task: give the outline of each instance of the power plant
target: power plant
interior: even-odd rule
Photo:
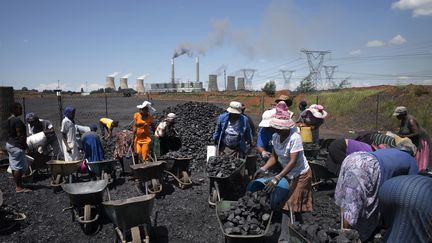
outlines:
[[[234,91],[236,90],[235,83],[235,76],[227,76],[227,91]]]
[[[246,90],[245,85],[245,81],[244,77],[238,77],[237,80],[237,90]]]
[[[138,93],[139,94],[143,94],[145,92],[144,83],[144,78],[137,78],[136,81],[136,85],[135,89]]]
[[[112,75],[106,77],[106,88],[107,88],[111,89],[116,90],[115,84],[114,80],[115,76],[110,76]]]
[[[128,83],[127,85],[128,78],[124,77],[120,79],[120,88],[123,89],[128,89]]]
[[[219,91],[217,81],[217,75],[215,74],[210,74],[209,76],[208,91],[211,92],[217,92]]]

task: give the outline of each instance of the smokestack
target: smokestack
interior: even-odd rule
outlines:
[[[128,79],[123,77],[123,78],[120,79],[120,88],[123,89],[128,89],[128,85],[127,83]]]
[[[197,55],[196,60],[196,82],[199,82],[199,58]]]
[[[137,78],[136,81],[136,90],[140,95],[140,93],[144,93],[145,92],[144,85],[144,79],[142,78]]]
[[[214,74],[210,74],[209,76],[208,91],[211,92],[217,92],[218,90],[217,77],[218,76]]]
[[[234,91],[236,90],[235,83],[235,76],[227,76],[227,91]]]
[[[114,77],[112,76],[107,76],[106,79],[106,88],[110,88],[114,90],[116,90],[115,86]]]
[[[171,61],[171,70],[172,68],[171,73],[171,81],[173,85],[175,82],[175,71],[174,58],[172,58]]]
[[[245,85],[245,81],[244,77],[238,77],[237,80],[237,90],[246,90]]]

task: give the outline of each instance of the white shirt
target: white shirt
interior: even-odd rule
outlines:
[[[272,139],[273,147],[278,158],[278,162],[284,167],[287,165],[290,160],[290,154],[298,152],[297,160],[294,167],[288,172],[287,176],[291,179],[296,177],[307,172],[309,168],[309,166],[303,150],[303,146],[300,134],[298,134],[295,129],[291,129],[291,135],[284,140],[286,141],[280,141],[280,135],[274,132]]]

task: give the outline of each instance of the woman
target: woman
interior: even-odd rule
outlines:
[[[259,124],[259,127],[256,148],[257,146],[257,151],[264,161],[268,160],[272,154],[273,146],[271,142],[274,131],[272,127],[270,126],[270,122],[276,111],[273,109],[265,111],[262,115],[262,120]]]
[[[296,132],[295,123],[290,117],[287,105],[283,102],[279,102],[276,106],[276,113],[274,118],[269,123],[276,131],[272,138],[273,148],[272,154],[267,163],[256,172],[255,176],[266,171],[278,162],[283,168],[279,173],[266,183],[266,192],[272,192],[282,177],[285,177],[290,183],[290,195],[283,208],[283,212],[281,228],[281,234],[278,241],[289,241],[289,230],[288,225],[290,220],[287,211],[291,209],[295,214],[297,220],[302,222],[301,213],[312,211],[312,173],[304,154],[301,136]]]
[[[348,228],[352,227],[358,231],[362,241],[366,241],[375,229],[378,224],[379,220],[378,208],[379,204],[378,199],[378,192],[382,183],[391,178],[396,176],[410,174],[417,174],[418,170],[415,159],[411,156],[415,151],[415,146],[407,140],[401,145],[401,149],[391,148],[378,150],[374,152],[357,152],[347,156],[342,165],[336,187],[335,192],[335,202],[343,211],[343,224],[344,228]]]
[[[141,156],[143,161],[148,161],[148,156],[149,148],[151,141],[151,128],[153,124],[154,119],[150,112],[154,112],[155,110],[148,101],[144,101],[141,105],[137,105],[139,112],[134,113],[134,126],[133,124],[134,143],[135,153]]]
[[[214,142],[218,146],[218,150],[220,155],[226,154],[231,156],[244,158],[246,154],[246,141],[250,144],[252,143],[252,134],[247,117],[241,114],[241,110],[242,106],[240,102],[232,101],[227,109],[227,112],[221,114],[218,118],[216,129],[213,135]]]
[[[388,229],[387,230],[384,238],[386,242],[432,242],[432,178],[427,176],[417,175],[409,175],[405,176],[399,176],[391,179],[383,183],[379,192],[379,196],[382,212],[382,217]]]
[[[324,118],[326,118],[328,114],[324,109],[325,108],[321,105],[317,104],[312,104],[309,108],[305,110],[300,114],[301,118],[301,122],[303,126],[306,126],[311,127],[312,137],[312,142],[314,143],[318,143],[319,141],[319,128],[324,122]]]
[[[107,138],[111,138],[112,136],[113,129],[119,126],[119,122],[117,120],[113,120],[109,118],[101,118],[99,121],[99,127],[101,131],[101,135],[104,140],[105,138],[105,130],[108,134]]]
[[[60,131],[62,135],[62,145],[64,156],[64,160],[67,161],[71,161],[78,160],[79,156],[78,143],[77,143],[75,122],[74,120],[76,111],[74,107],[70,106],[66,106],[64,110],[64,118],[63,118]]]
[[[432,168],[430,157],[430,140],[429,136],[424,128],[418,123],[417,119],[413,116],[408,114],[407,108],[403,106],[398,106],[395,110],[393,114],[400,122],[400,127],[397,135],[404,137],[410,138],[417,148],[417,152],[415,156],[419,170],[422,170],[428,168]]]
[[[166,118],[161,121],[158,125],[155,132],[154,137],[155,141],[154,142],[154,149],[157,156],[161,156],[167,153],[171,150],[178,150],[181,146],[181,142],[179,138],[177,138],[177,132],[174,127],[176,116],[174,113],[169,113]]]

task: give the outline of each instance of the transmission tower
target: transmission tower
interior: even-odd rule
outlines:
[[[306,57],[307,56],[309,68],[310,70],[310,76],[312,81],[318,89],[320,82],[321,84],[321,70],[325,55],[330,53],[330,51],[313,51],[302,49],[301,52],[305,53]]]
[[[327,83],[324,86],[323,84],[323,89],[331,89],[335,88],[335,84],[336,85],[333,80],[334,73],[337,67],[338,66],[327,66],[325,65],[323,66],[326,74]]]
[[[252,81],[254,74],[256,71],[256,69],[241,69],[240,71],[242,72],[246,81],[246,90],[253,90],[253,86]]]
[[[296,71],[293,70],[280,70],[281,74],[282,73],[284,80],[284,84],[283,89],[284,89],[288,90],[289,88],[289,83],[293,73]]]

